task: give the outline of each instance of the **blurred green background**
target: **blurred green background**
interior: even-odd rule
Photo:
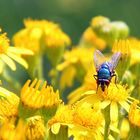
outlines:
[[[23,20],[26,18],[41,19],[45,19],[53,21],[59,24],[66,33],[71,37],[73,45],[76,45],[85,29],[89,26],[92,17],[100,15],[106,16],[110,18],[110,20],[122,20],[127,23],[130,28],[130,34],[133,36],[140,37],[140,27],[139,29],[140,21],[139,10],[140,0],[0,0],[0,26],[4,32],[8,32],[8,37],[12,38],[13,35],[23,27]],[[18,94],[20,93],[21,86],[25,83],[29,76],[27,72],[23,67],[16,63],[17,67],[16,72],[9,70],[4,71],[4,75],[5,79],[0,78],[2,81],[4,87]],[[71,88],[67,88],[66,93],[62,95],[64,96],[62,100],[66,101],[67,94],[75,87]],[[50,80],[47,78],[48,82]],[[49,67],[45,65],[45,67]],[[11,77],[11,79],[8,78]],[[76,86],[78,85],[73,85]]]
[[[16,32],[23,27],[23,19],[31,17],[31,18],[36,19],[46,19],[54,21],[60,24],[60,25],[65,32],[72,38],[73,42],[73,44],[75,44],[79,41],[79,37],[80,37],[82,33],[89,24],[92,17],[94,16],[101,15],[109,17],[112,20],[122,20],[126,22],[129,26],[131,30],[131,35],[139,37],[140,35],[140,27],[139,29],[140,22],[139,9],[140,1],[138,0],[0,0],[0,27],[4,30],[2,31],[8,32],[8,36],[10,37]]]

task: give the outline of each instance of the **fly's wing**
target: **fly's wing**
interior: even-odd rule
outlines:
[[[116,67],[118,63],[121,56],[121,53],[119,52],[115,53],[114,53],[111,58],[108,65],[109,65],[110,71],[113,71]]]
[[[98,71],[102,63],[103,64],[105,62],[105,58],[103,54],[98,50],[95,50],[93,57],[94,62],[96,69],[96,71]]]

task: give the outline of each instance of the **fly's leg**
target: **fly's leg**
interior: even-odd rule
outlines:
[[[118,89],[117,82],[117,76],[114,72],[111,76],[111,77],[115,77],[115,84]]]
[[[97,87],[96,92],[97,93],[99,85],[98,76],[99,75],[93,75],[93,76],[95,79],[97,83]]]
[[[93,75],[93,76],[95,79],[96,81],[98,76],[99,75]]]

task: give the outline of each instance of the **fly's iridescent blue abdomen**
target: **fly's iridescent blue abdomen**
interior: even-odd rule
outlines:
[[[116,67],[121,55],[119,52],[114,54],[111,58],[111,60],[110,61],[106,61],[105,58],[102,53],[98,50],[96,50],[94,54],[94,61],[97,73],[97,75],[94,75],[95,78],[97,82],[97,87],[100,86],[101,86],[102,91],[104,91],[106,86],[108,87],[112,77],[115,76],[116,76],[115,73],[114,68],[115,70],[115,66]]]

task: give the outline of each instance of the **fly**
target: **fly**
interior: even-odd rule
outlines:
[[[111,56],[110,60],[106,61],[105,57],[104,56],[99,50],[95,50],[94,54],[93,58],[94,56],[94,62],[97,74],[98,75],[94,75],[95,80],[96,78],[97,86],[97,90],[99,85],[100,86],[101,86],[102,91],[106,91],[105,90],[106,85],[108,87],[110,83],[113,76],[115,76],[115,80],[116,82],[116,78],[115,69],[121,56],[121,53],[119,52],[115,53]]]

